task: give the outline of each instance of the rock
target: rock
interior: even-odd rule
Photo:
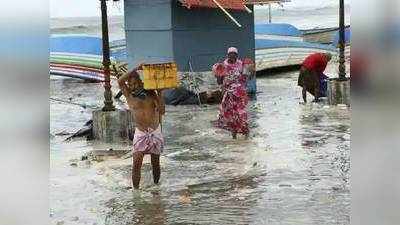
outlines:
[[[70,166],[77,167],[78,165],[78,164],[74,162],[75,163],[71,163]]]
[[[72,218],[71,221],[78,221],[79,219],[80,218],[76,216]]]
[[[185,190],[179,197],[179,202],[182,204],[189,204],[191,203],[190,192],[189,190]]]
[[[55,224],[58,225],[64,225],[64,221],[59,221]]]
[[[238,200],[243,201],[245,200],[245,197],[241,196],[237,198]]]

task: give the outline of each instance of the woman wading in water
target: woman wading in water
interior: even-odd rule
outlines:
[[[227,59],[222,63],[218,63],[213,66],[213,71],[217,77],[218,83],[223,85],[223,98],[220,106],[218,119],[216,122],[216,126],[231,132],[233,139],[237,139],[237,134],[242,134],[249,138],[248,115],[246,108],[248,101],[246,86],[247,77],[243,73],[243,62],[238,59],[238,50],[232,46],[228,51]]]

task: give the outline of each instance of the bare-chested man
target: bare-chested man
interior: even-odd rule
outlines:
[[[132,180],[134,189],[138,189],[140,181],[142,161],[145,154],[150,154],[153,173],[153,179],[155,184],[158,184],[160,177],[160,167],[159,158],[164,146],[164,140],[161,131],[160,121],[165,112],[165,106],[161,92],[150,90],[145,90],[142,82],[137,71],[141,67],[139,66],[130,72],[120,77],[118,80],[119,85],[122,92],[125,97],[129,107],[133,114],[136,125],[135,133],[133,141],[133,157]]]

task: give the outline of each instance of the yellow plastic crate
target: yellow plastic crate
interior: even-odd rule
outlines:
[[[142,66],[143,70],[143,78],[144,88],[148,90],[174,88],[178,87],[178,74],[177,67],[176,63],[165,63],[161,64],[147,64]]]

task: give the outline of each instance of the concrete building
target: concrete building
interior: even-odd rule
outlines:
[[[212,0],[124,0],[126,40],[127,46],[129,67],[132,67],[142,62],[150,63],[169,62],[173,61],[177,63],[179,71],[189,71],[189,61],[195,72],[210,71],[212,66],[215,62],[220,61],[225,57],[227,48],[231,46],[236,46],[239,50],[240,57],[248,57],[255,61],[254,13],[247,12],[243,7],[243,1],[239,0],[219,0],[222,6],[240,23],[242,27],[238,26],[218,8]],[[253,6],[247,6],[252,11]]]

